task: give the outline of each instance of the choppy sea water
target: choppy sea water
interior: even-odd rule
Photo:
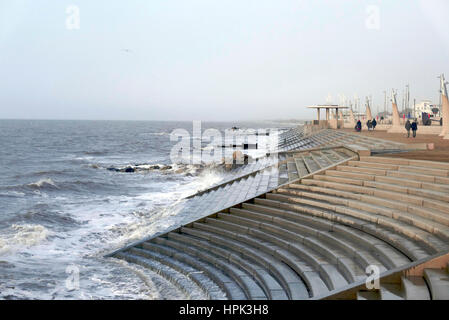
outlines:
[[[217,182],[224,178],[222,171],[190,165],[184,166],[174,166],[170,160],[170,151],[176,142],[170,142],[170,132],[179,128],[192,132],[192,122],[80,121],[0,120],[0,280],[0,299],[177,299],[177,292],[171,292],[162,279],[136,266],[114,259],[102,257],[107,253],[131,242],[156,233],[180,222],[177,216],[177,204],[181,199]],[[273,128],[276,124],[264,122],[254,123],[202,123],[202,129],[215,128],[222,132],[234,126],[246,129]],[[170,168],[163,170],[157,169],[135,172],[117,172],[107,168],[121,168],[140,164]]]

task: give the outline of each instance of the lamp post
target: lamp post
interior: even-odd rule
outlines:
[[[414,113],[414,118],[419,118],[417,117],[416,116],[416,98],[414,98],[414,110],[413,115]]]

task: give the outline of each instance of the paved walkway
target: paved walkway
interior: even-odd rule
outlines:
[[[445,140],[440,137],[436,135],[420,135],[418,128],[418,133],[415,139],[406,137],[406,132],[404,128],[404,133],[388,133],[385,131],[363,131],[359,134],[363,135],[402,143],[435,143],[435,149],[431,151],[417,151],[398,154],[393,154],[385,155],[383,156],[389,157],[413,159],[421,160],[425,160],[445,162],[449,162],[449,140]],[[351,129],[343,129],[343,131],[350,132],[355,132]]]

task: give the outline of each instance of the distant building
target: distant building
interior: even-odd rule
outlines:
[[[433,115],[433,113],[432,109],[437,108],[438,108],[438,105],[434,105],[430,100],[422,100],[419,104],[417,103],[415,107],[415,115],[414,117],[419,119],[422,117],[422,113],[425,112]]]

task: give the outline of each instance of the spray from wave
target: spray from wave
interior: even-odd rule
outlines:
[[[220,173],[211,169],[202,172],[190,182],[185,184],[180,184],[169,192],[163,191],[156,193],[155,192],[140,195],[135,199],[143,201],[151,199],[154,205],[154,209],[150,211],[145,210],[141,211],[133,211],[132,215],[138,218],[131,222],[115,224],[106,229],[109,231],[105,238],[114,239],[115,247],[117,248],[125,245],[130,242],[154,235],[162,230],[167,230],[183,221],[191,217],[181,217],[178,215],[183,207],[187,197],[199,191],[207,188],[221,181],[223,177]]]

